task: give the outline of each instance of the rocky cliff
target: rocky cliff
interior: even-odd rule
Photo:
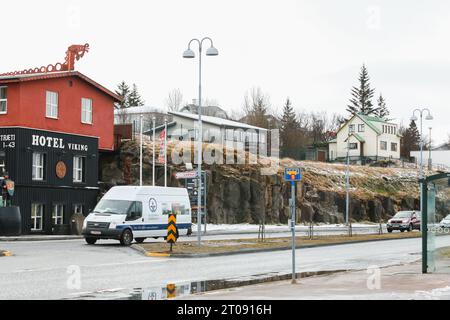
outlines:
[[[289,159],[282,159],[276,175],[261,175],[260,169],[273,160],[263,158],[253,165],[231,165],[227,164],[203,165],[208,172],[208,192],[207,199],[208,221],[214,223],[260,223],[264,218],[266,223],[286,223],[289,215],[288,202],[290,187],[283,179],[284,166],[300,166],[303,171],[303,182],[297,184],[297,205],[300,210],[299,222],[309,222],[340,223],[344,221],[345,211],[345,165],[303,161],[299,162]],[[350,173],[351,196],[350,207],[350,217],[352,221],[378,221],[385,220],[401,209],[419,209],[419,193],[417,169],[383,168],[360,166],[351,166]],[[119,153],[102,159],[102,178],[106,186],[121,184],[139,184],[139,144],[135,141],[123,142]],[[151,184],[151,175],[152,147],[151,142],[144,143],[143,172],[144,184]],[[181,186],[181,182],[173,178],[176,172],[185,170],[184,165],[169,164],[168,186]],[[163,185],[163,166],[157,168],[157,185]],[[172,148],[170,144],[169,153]]]

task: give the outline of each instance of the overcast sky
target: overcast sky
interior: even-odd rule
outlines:
[[[259,0],[175,0],[155,1],[127,0],[115,1],[87,0],[53,1],[49,0],[31,1],[3,1],[0,10],[2,30],[0,49],[0,73],[63,61],[68,45],[90,43],[91,51],[76,64],[76,69],[113,90],[121,80],[137,84],[147,105],[163,108],[169,91],[179,87],[187,102],[197,97],[198,79],[197,60],[182,59],[182,53],[192,37],[211,36],[220,56],[204,58],[203,89],[204,97],[216,100],[227,111],[240,110],[246,91],[257,86],[269,94],[273,108],[280,110],[287,96],[291,98],[296,109],[336,112],[345,115],[351,87],[356,84],[360,66],[365,62],[378,96],[382,92],[396,121],[407,125],[414,107],[430,107],[436,119],[425,126],[433,125],[435,142],[443,142],[450,130],[449,126],[450,76],[450,1],[364,0],[296,0],[263,1]]]

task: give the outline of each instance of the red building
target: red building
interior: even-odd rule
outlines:
[[[65,62],[38,68],[0,74],[0,176],[7,172],[15,184],[15,193],[12,199],[12,204],[19,207],[22,215],[22,233],[67,233],[71,218],[74,213],[88,214],[95,206],[98,193],[99,163],[102,152],[114,151],[114,102],[120,102],[120,97],[81,73],[74,70],[74,63],[88,51],[89,45],[71,46],[67,52]]]
[[[99,138],[99,150],[112,151],[114,147],[114,103],[120,101],[120,97],[81,73],[73,70],[64,70],[56,71],[55,67],[52,71],[40,72],[42,68],[0,75],[0,127],[12,126],[23,127],[90,136]]]

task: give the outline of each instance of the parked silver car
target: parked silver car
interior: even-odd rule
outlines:
[[[390,234],[393,230],[398,230],[402,232],[407,231],[411,231],[415,229],[420,230],[421,219],[420,218],[420,213],[415,211],[400,211],[395,214],[387,223],[387,230]]]

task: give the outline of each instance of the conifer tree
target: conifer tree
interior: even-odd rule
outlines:
[[[359,76],[359,87],[353,87],[351,91],[352,98],[350,99],[350,103],[347,107],[347,111],[352,114],[359,113],[366,115],[373,115],[377,109],[373,105],[371,100],[374,94],[374,89],[371,88],[370,83],[370,78],[366,67],[363,63]]]
[[[123,81],[119,83],[115,92],[122,100],[122,102],[116,104],[116,107],[120,109],[129,107],[128,101],[128,97],[130,93],[130,89],[128,85],[124,82],[126,81]]]
[[[381,118],[386,118],[388,115],[389,117],[390,112],[387,107],[386,105],[386,101],[382,95],[381,93],[377,101],[377,103],[378,107],[375,112],[375,115]]]
[[[140,94],[138,91],[136,84],[132,84],[132,89],[128,96],[127,100],[129,108],[130,107],[141,106],[145,105],[143,104],[145,103]]]

